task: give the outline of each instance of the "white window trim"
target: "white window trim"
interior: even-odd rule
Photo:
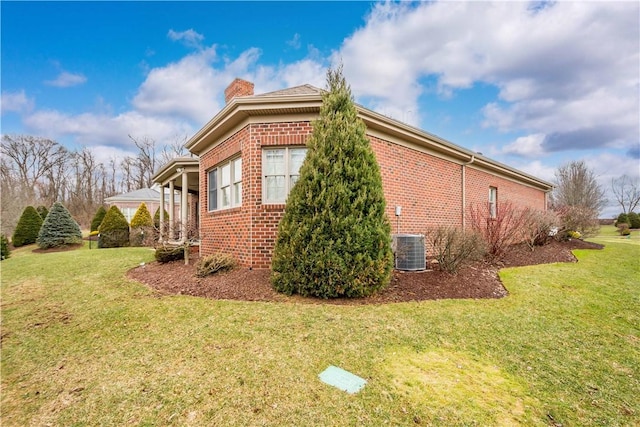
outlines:
[[[262,187],[262,205],[270,205],[285,204],[288,196],[292,188],[291,179],[292,174],[290,168],[290,157],[291,159],[290,151],[296,149],[307,149],[306,146],[275,146],[271,147],[262,147],[262,175],[261,179]],[[266,180],[267,176],[265,172],[266,159],[266,155],[269,150],[282,150],[283,148],[285,151],[285,199],[267,200],[267,195]],[[299,176],[299,172],[295,175]]]
[[[498,191],[497,187],[490,186],[489,189],[489,217],[493,219],[497,218],[497,207]]]
[[[242,157],[234,157],[219,164],[207,171],[207,197],[209,200],[210,190],[210,184],[211,180],[209,178],[211,172],[215,170],[216,178],[216,209],[210,209],[210,201],[207,199],[207,206],[208,212],[217,212],[239,207],[242,205],[242,193],[237,201],[236,199],[234,190],[234,186],[242,183],[242,168],[240,168],[240,177],[236,177],[234,163],[239,160],[242,161]],[[229,205],[223,207],[222,184],[222,167],[229,166],[230,179],[228,185],[224,185],[229,188]]]

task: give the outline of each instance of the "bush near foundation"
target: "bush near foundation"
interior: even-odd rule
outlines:
[[[131,246],[143,246],[147,237],[152,237],[153,233],[153,220],[147,208],[146,204],[143,201],[139,206],[131,221],[130,240]]]
[[[218,273],[231,270],[235,268],[237,264],[235,259],[231,255],[219,252],[204,257],[199,260],[196,265],[196,277],[204,277]]]
[[[176,247],[160,247],[156,249],[155,254],[155,260],[161,263],[165,263],[184,259],[184,246],[180,246]]]
[[[68,210],[60,202],[55,202],[43,223],[39,233],[37,241],[38,245],[41,249],[45,249],[69,245],[78,244],[82,242],[82,235],[79,224],[73,218]]]
[[[462,266],[470,262],[481,259],[484,255],[485,251],[483,242],[480,236],[474,232],[466,232],[459,228],[448,226],[442,226],[429,229],[425,234],[428,243],[429,249],[438,263],[438,267],[442,270],[452,274],[457,273]]]
[[[36,243],[40,229],[43,223],[42,217],[33,206],[27,206],[24,210],[15,229],[12,239],[12,243],[15,248],[34,243]]]

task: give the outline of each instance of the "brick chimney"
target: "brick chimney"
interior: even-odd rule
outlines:
[[[254,84],[245,80],[237,78],[225,89],[225,103],[229,103],[231,99],[235,97],[252,96],[254,93]]]

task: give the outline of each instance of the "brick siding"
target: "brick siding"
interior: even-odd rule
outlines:
[[[263,205],[262,200],[262,148],[269,146],[303,146],[312,130],[310,121],[284,123],[249,124],[204,154],[200,158],[200,208],[201,254],[205,255],[217,251],[224,251],[236,257],[242,266],[256,268],[269,268],[277,233],[278,224],[283,215],[284,205]],[[429,227],[440,225],[463,225],[462,164],[433,155],[421,150],[405,147],[378,137],[370,136],[370,140],[380,167],[387,204],[386,211],[391,223],[393,233],[425,233]],[[472,204],[488,202],[490,186],[498,187],[498,201],[512,200],[517,205],[545,209],[545,192],[486,172],[470,165],[466,167],[466,211]],[[208,212],[207,172],[214,167],[238,155],[242,156],[243,203],[241,207],[212,212]],[[395,206],[402,206],[401,217],[395,217]]]

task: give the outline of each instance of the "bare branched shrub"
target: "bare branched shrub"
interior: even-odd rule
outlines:
[[[597,211],[589,208],[577,206],[565,206],[556,210],[557,213],[561,220],[562,228],[565,232],[572,231],[577,231],[584,237],[592,237],[598,234],[600,228]]]
[[[196,276],[203,277],[221,272],[232,270],[237,264],[235,259],[231,255],[219,252],[203,257],[196,263]]]
[[[440,268],[454,275],[465,263],[480,259],[484,254],[484,245],[480,236],[475,232],[464,232],[460,228],[448,226],[442,226],[430,229],[426,233],[427,242]]]
[[[522,210],[516,209],[510,201],[498,203],[495,215],[492,215],[492,210],[489,203],[471,205],[468,216],[473,231],[480,235],[486,244],[487,254],[492,260],[497,260],[503,257],[508,246],[519,243],[524,239],[522,229],[525,216]]]
[[[544,211],[528,208],[523,211],[523,224],[522,229],[524,241],[533,252],[536,246],[542,246],[548,243],[554,236],[560,225],[560,219],[556,213],[552,211]]]

